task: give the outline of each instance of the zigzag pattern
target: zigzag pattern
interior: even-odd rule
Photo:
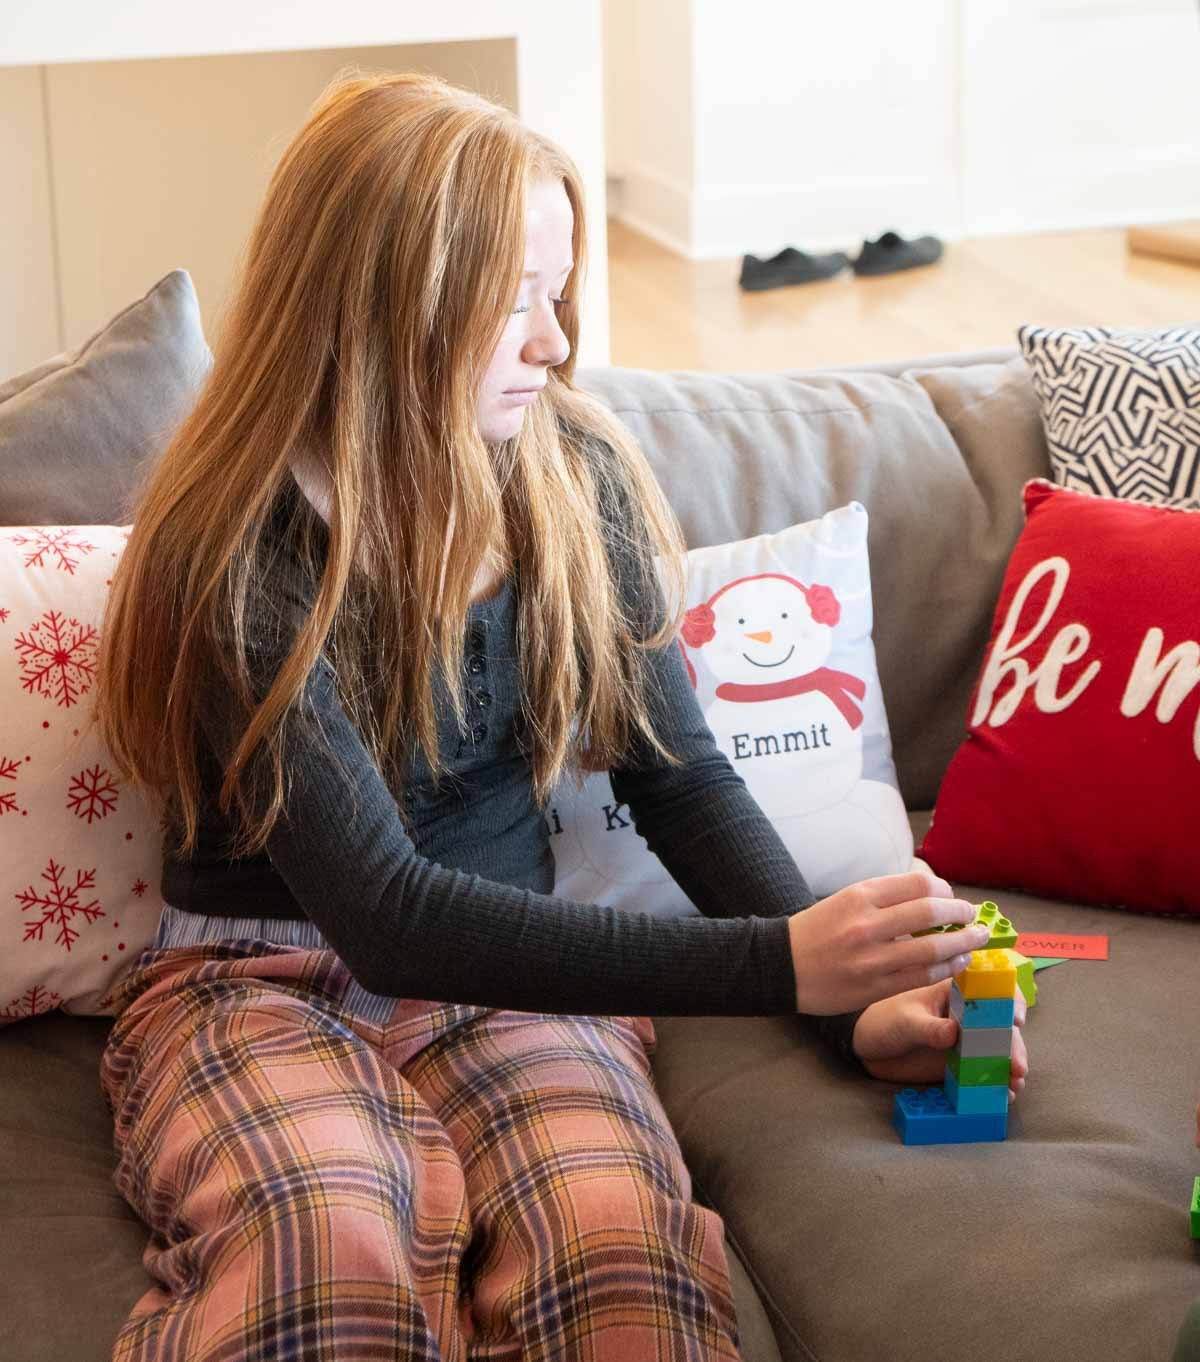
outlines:
[[[1184,328],[1147,332],[1105,328],[1053,328],[1022,326],[1017,335],[1039,399],[1056,482],[1072,489],[1124,499],[1200,509],[1200,331]]]

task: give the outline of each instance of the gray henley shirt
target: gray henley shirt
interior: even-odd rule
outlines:
[[[449,768],[437,790],[422,754],[412,758],[405,783],[405,817],[340,701],[335,673],[323,655],[306,680],[302,704],[325,733],[321,742],[290,713],[284,729],[292,792],[262,855],[234,860],[227,853],[234,827],[215,805],[223,770],[242,727],[218,693],[202,695],[201,816],[198,847],[189,861],[165,856],[161,895],[175,909],[216,916],[312,920],[362,986],[373,993],[536,1012],[605,1015],[795,1015],[795,985],[787,918],[814,901],[806,881],[772,825],[713,739],[674,644],[648,655],[661,702],[652,701],[661,736],[684,764],[670,769],[640,747],[609,774],[615,800],[628,807],[634,826],[702,915],[673,919],[556,897],[548,820],[533,798],[531,769],[516,740],[521,697],[514,636],[520,574],[514,571],[496,595],[469,607],[464,668],[470,718],[460,729],[443,688],[437,689],[439,745]],[[847,1060],[856,1012],[838,1017],[806,1019]],[[256,692],[264,696],[283,657],[277,651],[251,651]],[[275,582],[301,610],[312,600],[295,567],[285,567]],[[281,503],[281,516],[309,506],[295,488]],[[168,816],[164,849],[178,837],[178,820]]]

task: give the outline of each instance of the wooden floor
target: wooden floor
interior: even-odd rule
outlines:
[[[612,364],[655,369],[744,370],[815,368],[1015,345],[1015,329],[1024,322],[1052,325],[1151,326],[1200,321],[1200,267],[1126,253],[1124,230],[1087,230],[976,239],[947,243],[942,260],[935,265],[872,279],[858,279],[850,269],[828,281],[744,294],[737,285],[741,260],[688,261],[613,219],[608,228]]]

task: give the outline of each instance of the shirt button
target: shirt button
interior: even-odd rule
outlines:
[[[488,731],[487,726],[483,724],[478,724],[471,730],[471,735],[474,742],[479,743],[485,739]]]
[[[484,671],[486,665],[485,658],[479,654],[473,654],[468,661],[468,671],[473,675],[477,675]]]
[[[492,696],[490,692],[485,691],[475,692],[475,698],[480,707],[487,708],[492,702]]]

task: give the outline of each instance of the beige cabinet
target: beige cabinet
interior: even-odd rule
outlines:
[[[187,268],[196,283],[207,335],[215,337],[237,261],[276,159],[326,82],[344,68],[428,70],[495,99],[568,149],[585,179],[590,254],[579,362],[602,364],[609,360],[602,78],[598,0],[555,6],[540,0],[442,6],[449,13],[432,20],[428,6],[382,5],[343,0],[335,7],[266,3],[255,6],[256,31],[232,19],[239,6],[212,0],[183,17],[168,7],[116,6],[125,22],[141,10],[141,24],[114,22],[113,10],[68,0],[52,7],[18,6],[0,29],[0,170],[5,188],[0,216],[0,380],[78,343],[173,267]],[[394,41],[407,30],[422,41]]]

